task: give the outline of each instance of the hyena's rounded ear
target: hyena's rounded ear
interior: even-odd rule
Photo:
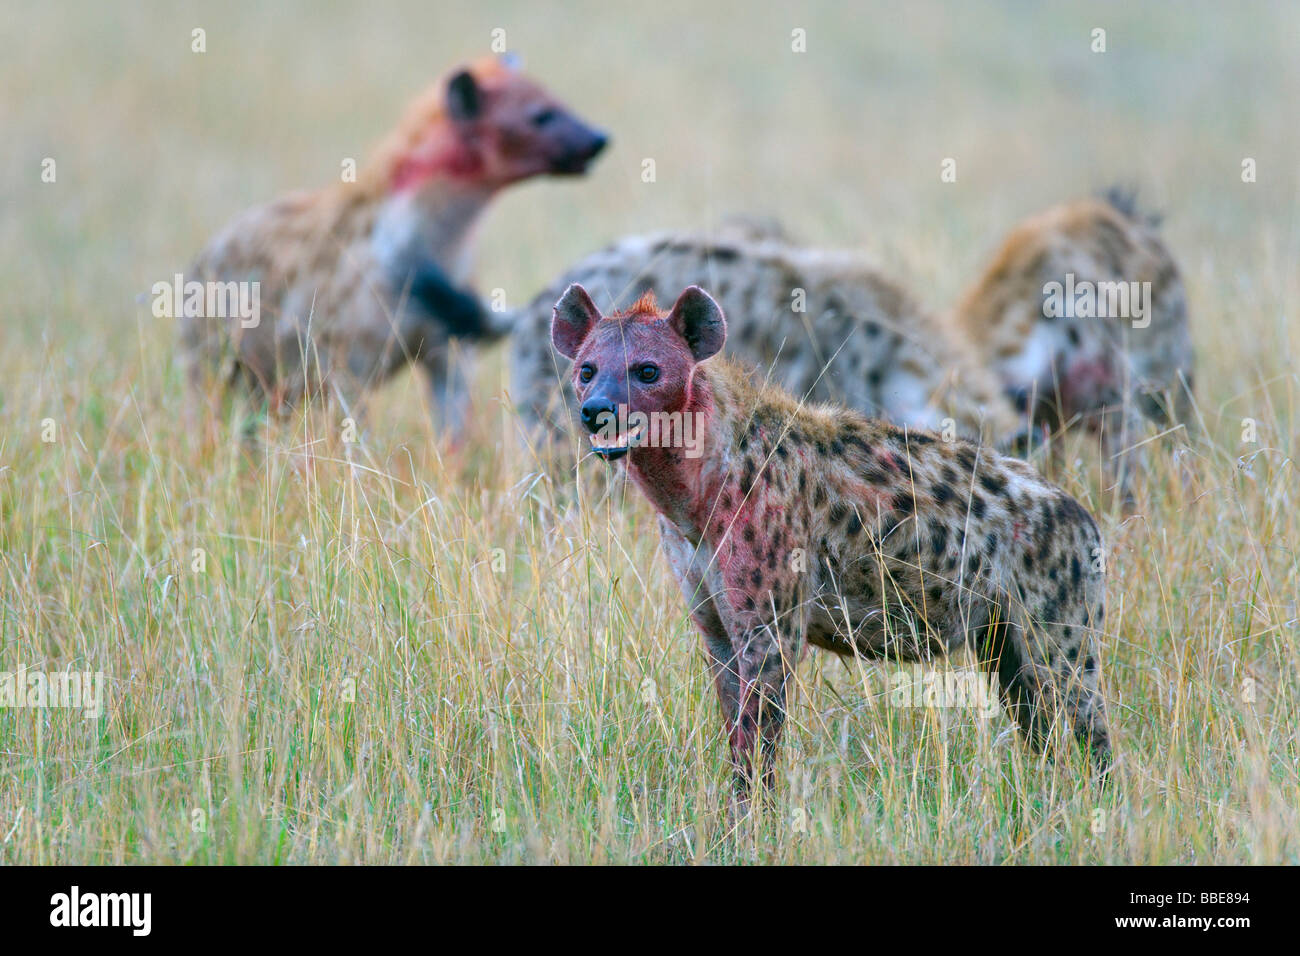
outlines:
[[[473,75],[467,70],[460,70],[448,82],[446,101],[448,115],[455,121],[469,121],[478,117],[481,110],[481,98],[479,86]]]
[[[600,312],[585,289],[576,283],[569,286],[555,305],[551,329],[552,344],[560,354],[571,359],[575,358],[583,342],[592,328],[601,318]]]
[[[677,299],[669,316],[670,325],[683,337],[697,362],[707,359],[721,350],[725,342],[726,324],[722,309],[710,295],[698,286],[689,286]]]

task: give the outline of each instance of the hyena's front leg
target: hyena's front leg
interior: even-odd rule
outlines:
[[[701,633],[718,697],[722,708],[725,726],[729,735],[736,722],[740,699],[740,678],[731,642],[713,596],[705,584],[709,576],[708,558],[676,529],[674,525],[661,516],[659,520],[661,532],[661,547],[682,590],[692,619]]]
[[[768,791],[775,785],[775,754],[786,716],[787,683],[804,650],[804,614],[798,596],[798,583],[794,576],[778,568],[768,569],[765,562],[754,562],[738,559],[746,552],[742,549],[733,555],[725,571],[714,570],[716,604],[731,641],[731,650],[739,681],[739,704],[736,718],[729,727],[730,750],[737,777],[737,792],[743,799],[760,780]]]
[[[1145,422],[1134,396],[1129,396],[1120,406],[1107,408],[1097,414],[1091,424],[1099,433],[1100,446],[1103,458],[1103,475],[1108,485],[1105,491],[1113,493],[1123,512],[1131,512],[1137,503],[1133,491],[1136,472],[1142,468],[1145,460]]]
[[[712,560],[713,556],[690,542],[667,519],[660,518],[663,548],[702,635],[722,710],[734,769],[736,794],[743,803],[759,779],[769,791],[775,784],[775,753],[785,716],[786,681],[799,653],[798,636],[789,613],[780,624],[769,623],[772,597],[765,595],[760,599],[726,583],[726,575],[719,572]]]
[[[729,739],[738,795],[746,797],[759,779],[768,792],[775,787],[775,759],[777,746],[786,716],[786,686],[797,652],[793,636],[772,625],[762,625],[743,632],[731,642],[740,678],[738,715],[729,727]]]

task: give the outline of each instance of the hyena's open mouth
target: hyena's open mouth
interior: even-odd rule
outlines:
[[[596,432],[588,434],[594,452],[608,461],[614,461],[626,455],[630,448],[635,447],[639,444],[645,430],[644,424],[620,433],[609,435],[607,429],[603,428]]]
[[[585,154],[572,154],[555,161],[551,164],[550,171],[552,175],[565,176],[577,176],[585,174],[594,161],[596,152]]]

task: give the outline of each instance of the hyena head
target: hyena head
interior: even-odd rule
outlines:
[[[522,74],[510,58],[489,57],[454,72],[414,105],[398,130],[391,184],[398,190],[423,183],[438,174],[497,189],[538,175],[581,175],[609,141],[607,135],[584,122],[545,89]]]
[[[587,429],[594,451],[609,461],[619,459],[643,442],[646,423],[677,414],[679,424],[689,408],[696,365],[717,353],[725,342],[725,319],[718,304],[698,286],[687,287],[667,314],[660,311],[651,292],[627,310],[604,318],[584,288],[576,284],[569,286],[555,306],[552,327],[552,343],[559,353],[574,360],[573,383],[578,399],[582,424]]]
[[[1063,419],[1121,401],[1121,375],[1115,364],[1119,346],[1107,336],[1112,330],[1102,318],[1055,317],[1036,321],[1029,336],[1022,340],[1020,352],[1002,364],[1001,371],[1008,384],[1007,391],[1018,411],[1028,411],[1031,403],[1055,406]]]

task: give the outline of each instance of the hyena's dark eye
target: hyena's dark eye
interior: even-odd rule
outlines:
[[[637,370],[637,376],[639,380],[644,383],[652,383],[658,379],[660,372],[659,368],[652,364],[643,364]]]
[[[543,108],[532,115],[531,120],[532,124],[537,127],[543,127],[549,125],[557,119],[558,115],[554,109],[548,108]]]
[[[579,374],[580,381],[584,383],[590,382],[595,373],[595,368],[590,364],[585,364],[581,366]]]

